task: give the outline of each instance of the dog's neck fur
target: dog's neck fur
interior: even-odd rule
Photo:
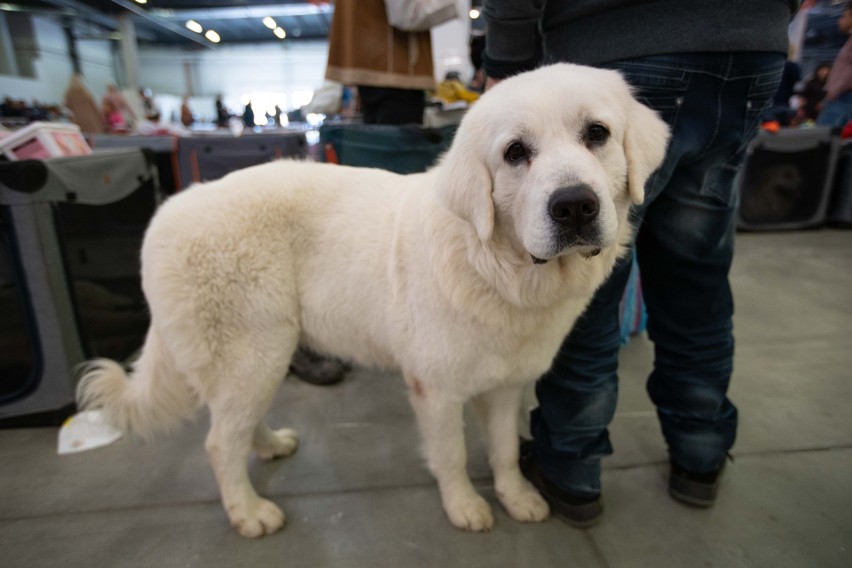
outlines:
[[[555,258],[544,264],[534,264],[530,256],[500,237],[496,230],[486,242],[480,240],[472,224],[458,217],[440,205],[432,209],[434,213],[426,222],[427,234],[448,233],[455,234],[457,238],[440,241],[458,243],[452,247],[434,247],[428,234],[424,240],[433,275],[447,298],[456,308],[467,312],[485,314],[506,313],[507,303],[516,313],[533,313],[539,310],[554,310],[565,304],[587,303],[594,292],[610,273],[616,260],[626,250],[621,244],[603,249],[599,256],[588,258],[576,253]],[[477,287],[462,287],[448,278],[449,274],[466,274],[472,277],[467,282],[479,282]],[[494,304],[503,304],[499,309]]]

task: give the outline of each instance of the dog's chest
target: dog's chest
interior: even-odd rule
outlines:
[[[574,321],[582,310],[582,305],[559,308],[526,321],[517,321],[512,325],[467,330],[465,346],[447,346],[457,354],[449,360],[454,362],[453,368],[446,369],[447,373],[456,378],[466,391],[466,395],[471,396],[502,386],[526,384],[537,379],[549,369],[556,353]]]

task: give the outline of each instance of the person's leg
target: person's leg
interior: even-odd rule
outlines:
[[[540,405],[531,413],[531,428],[534,459],[542,475],[556,486],[578,497],[596,497],[600,492],[600,458],[612,453],[607,428],[614,414],[617,395],[617,372],[620,332],[618,313],[620,299],[630,274],[632,255],[620,261],[613,274],[596,294],[593,300],[565,340],[550,369],[536,384],[536,394]]]
[[[695,225],[688,213],[675,215],[655,233],[649,228],[676,208],[663,204],[653,222],[647,218],[640,229],[640,263],[647,302],[648,284],[642,261],[649,265],[653,299],[649,304],[649,332],[659,341],[657,367],[648,387],[660,409],[661,420],[675,459],[683,458],[690,464],[702,463],[686,457],[694,452],[710,463],[731,441],[731,403],[724,397],[730,372],[730,291],[727,287],[727,270],[730,262],[733,210],[729,203],[722,208],[720,228]],[[666,161],[646,186],[646,210],[652,210],[660,196],[669,192],[682,164],[703,164],[681,174],[694,185],[730,196],[734,166],[755,130],[758,118],[776,89],[784,56],[755,54],[751,65],[736,64],[732,56],[721,54],[695,54],[646,58],[612,64],[634,85],[639,100],[658,111],[673,129]],[[537,384],[539,407],[531,414],[532,454],[537,470],[551,483],[573,495],[591,497],[600,492],[600,458],[612,452],[606,429],[613,415],[617,393],[617,365],[619,341],[618,304],[630,271],[629,262],[622,262],[600,290],[563,345],[550,371]],[[699,418],[692,433],[680,437],[679,407],[688,415],[701,406],[704,387],[712,391],[720,411],[702,431]],[[676,245],[681,237],[685,247],[695,246],[692,256],[671,254],[665,261],[654,260],[654,240]],[[711,283],[701,282],[703,237],[716,242],[722,249],[711,246]],[[722,428],[721,442],[710,444],[708,451],[686,451],[685,446],[702,447],[704,432]],[[694,306],[709,299],[714,300],[711,322],[705,322]],[[692,368],[715,356],[714,369],[705,374]],[[697,341],[705,355],[690,360],[690,341]],[[673,314],[685,304],[690,306],[692,319]],[[693,298],[688,287],[697,279],[699,294]],[[667,262],[690,262],[687,267],[667,267]],[[701,388],[693,388],[689,380],[694,371]],[[661,387],[672,385],[681,394],[671,395]],[[675,223],[678,229],[666,237],[664,231]],[[700,214],[706,205],[699,202],[693,206]],[[704,187],[704,175],[717,180]],[[636,212],[635,219],[639,223],[645,209]],[[671,332],[670,317],[676,322]],[[705,228],[713,229],[697,236]],[[720,297],[712,298],[715,289]]]
[[[425,95],[422,90],[381,87],[370,87],[360,86],[359,92],[364,123],[401,125],[408,124],[422,124],[425,105]]]
[[[398,125],[415,124],[419,125],[423,123],[423,115],[425,107],[425,93],[421,90],[389,88],[385,90],[385,96],[377,115],[377,122],[383,124],[393,124]]]
[[[695,74],[680,112],[681,127],[693,129],[703,123],[708,133],[696,152],[682,156],[660,195],[648,206],[636,245],[648,315],[648,333],[655,345],[655,363],[646,388],[655,404],[674,467],[692,474],[718,473],[736,436],[737,410],[726,395],[733,366],[734,342],[732,332],[733,299],[727,277],[733,256],[737,196],[732,182],[759,119],[756,112],[769,101],[780,74],[782,56],[744,54],[732,57],[724,72]],[[717,111],[711,122],[706,119],[712,102]],[[711,504],[716,489],[707,498]]]
[[[852,118],[852,92],[848,92],[833,100],[824,102],[823,108],[817,117],[816,124],[821,126],[842,127],[846,125]]]
[[[377,114],[380,107],[382,98],[381,94],[382,88],[358,85],[358,95],[361,113],[363,122],[367,124],[377,123]]]
[[[534,439],[528,446],[531,455],[527,456],[526,469],[530,470],[532,461],[544,480],[575,497],[591,499],[601,492],[600,476],[601,458],[613,452],[607,429],[613,417],[617,398],[617,371],[620,340],[619,305],[632,268],[632,254],[618,263],[610,277],[596,293],[592,301],[562,345],[551,368],[537,383],[536,390],[539,406],[531,413],[531,433]],[[634,88],[639,100],[656,111],[672,127],[676,137],[679,110],[689,82],[680,61],[667,65],[658,65],[647,59],[613,63],[607,66],[621,71]],[[665,181],[678,161],[677,153],[670,150],[664,163],[646,184],[646,204],[652,202],[665,185]],[[645,207],[633,211],[631,219],[639,227]],[[688,141],[678,142],[673,138],[669,145],[684,146]],[[554,511],[558,513],[557,503],[551,503]]]
[[[734,342],[732,332],[733,299],[728,281],[728,271],[733,257],[735,200],[724,201],[705,192],[706,184],[729,183],[722,178],[734,175],[734,171],[721,168],[702,178],[702,165],[698,163],[680,168],[670,182],[667,190],[646,212],[646,223],[637,241],[638,260],[643,280],[643,292],[648,312],[648,333],[655,346],[654,368],[648,380],[648,393],[655,404],[672,459],[686,469],[697,473],[717,470],[734,441],[737,422],[737,411],[726,395],[732,368]]]

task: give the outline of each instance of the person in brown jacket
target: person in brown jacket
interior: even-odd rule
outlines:
[[[74,74],[71,78],[64,97],[64,104],[72,113],[71,120],[80,127],[81,131],[87,133],[105,133],[105,126],[102,114],[93,96],[84,83],[81,74]]]
[[[389,25],[383,0],[337,0],[329,38],[330,42],[326,78],[348,85],[357,85],[364,123],[405,124],[421,124],[425,105],[425,91],[435,89],[430,31],[408,32],[399,30]]]
[[[184,126],[188,128],[193,124],[194,120],[194,116],[192,111],[189,105],[189,96],[184,96],[182,100],[180,111],[180,121]]]

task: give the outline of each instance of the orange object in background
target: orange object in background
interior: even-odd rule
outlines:
[[[762,129],[772,133],[776,133],[779,132],[781,127],[779,121],[768,121],[761,124]]]

